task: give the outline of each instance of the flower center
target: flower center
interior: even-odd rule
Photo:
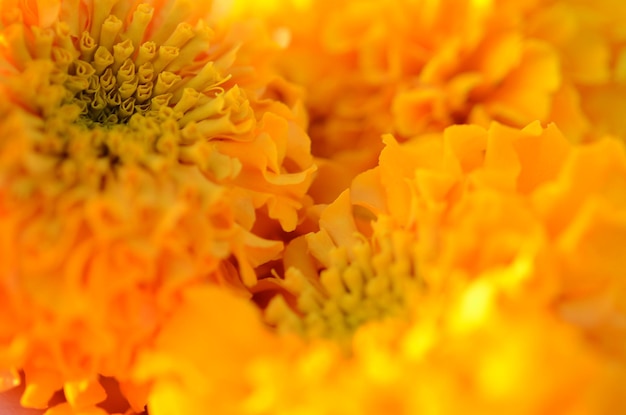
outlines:
[[[357,328],[371,321],[408,316],[415,296],[423,291],[424,283],[417,271],[417,246],[415,233],[403,230],[393,230],[385,218],[380,217],[374,225],[374,233],[371,240],[364,240],[350,247],[338,247],[330,252],[330,265],[320,272],[319,279],[306,278],[297,268],[287,269],[286,278],[287,287],[296,297],[296,307],[290,307],[282,296],[275,297],[270,303],[266,311],[266,317],[269,323],[276,325],[279,331],[294,332],[308,338],[330,338],[348,346],[352,335]]]
[[[201,20],[194,25],[187,22],[177,23],[176,17],[153,23],[154,8],[147,4],[140,4],[131,12],[94,10],[91,23],[81,32],[70,27],[71,22],[57,22],[46,28],[25,25],[23,16],[16,16],[11,24],[7,25],[4,52],[18,73],[14,87],[17,95],[23,92],[22,103],[29,111],[43,120],[40,130],[45,132],[36,140],[35,149],[40,153],[60,158],[68,174],[83,174],[85,170],[107,172],[121,164],[138,164],[151,170],[161,170],[171,163],[195,164],[213,178],[235,177],[240,167],[236,161],[218,153],[209,141],[217,136],[230,137],[249,133],[254,125],[255,119],[244,92],[234,85],[227,86],[231,77],[225,73],[233,59],[234,48],[213,45],[216,34]]]

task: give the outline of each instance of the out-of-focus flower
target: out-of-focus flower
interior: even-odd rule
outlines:
[[[255,400],[248,401],[251,408],[247,413],[264,414],[312,413],[321,414],[345,413],[372,414],[390,411],[394,413],[454,414],[458,413],[481,414],[505,411],[515,414],[539,414],[548,412],[557,414],[594,413],[612,413],[601,405],[619,388],[612,375],[611,361],[598,356],[573,329],[545,314],[519,316],[507,314],[500,312],[489,313],[472,329],[459,333],[451,329],[445,321],[399,329],[388,322],[363,326],[355,334],[352,357],[342,357],[327,345],[313,345],[292,359],[264,358],[255,367]],[[546,365],[556,369],[545,374]],[[520,385],[526,385],[520,394]]]
[[[306,88],[314,155],[320,157],[320,174],[311,194],[320,202],[329,203],[347,186],[354,175],[374,165],[381,147],[380,134],[391,132],[400,142],[415,135],[437,131],[454,124],[472,123],[486,127],[492,121],[519,128],[537,120],[557,123],[571,140],[590,141],[606,134],[625,135],[624,118],[617,109],[623,107],[625,58],[623,21],[624,5],[617,0],[485,1],[440,0],[351,1],[347,2],[279,0],[262,3],[250,13],[244,2],[235,2],[235,14],[258,13],[274,29],[276,37],[287,45],[278,67],[289,78]]]
[[[148,406],[151,415],[182,414],[205,414],[208,408],[216,414],[236,414],[241,403],[251,392],[245,378],[252,362],[260,356],[279,354],[283,351],[287,351],[292,347],[280,342],[263,324],[258,311],[253,304],[228,292],[212,287],[196,287],[182,293],[184,301],[163,323],[163,327],[151,346],[141,349],[132,376],[137,380],[151,385],[148,397]],[[219,315],[228,318],[215,318]],[[199,330],[200,321],[203,327]]]
[[[626,289],[623,270],[626,247],[626,154],[623,143],[615,140],[601,142],[581,148],[567,160],[559,175],[558,180],[541,188],[533,196],[533,203],[539,216],[544,223],[554,254],[558,274],[564,276],[560,279],[561,295],[557,303],[561,316],[581,328],[605,350],[621,359],[626,359],[626,343],[623,339],[626,328],[624,324],[626,317]]]
[[[392,133],[400,140],[428,132],[439,131],[453,124],[471,123],[487,126],[492,119],[518,128],[536,120],[548,121],[554,95],[561,83],[560,65],[557,52],[544,40],[528,34],[520,17],[524,8],[516,2],[494,1],[414,1],[410,0],[333,2],[329,1],[303,2],[285,0],[265,11],[266,19],[288,46],[280,62],[280,69],[289,78],[306,88],[314,155],[330,160],[321,163],[319,186],[314,186],[313,195],[321,202],[331,202],[341,186],[329,190],[325,177],[342,173],[344,189],[354,174],[374,166],[381,148],[381,133]]]
[[[519,15],[526,22],[525,29],[529,36],[540,38],[552,45],[559,57],[563,82],[553,101],[550,121],[556,122],[564,133],[572,140],[585,141],[597,139],[606,134],[612,134],[623,138],[626,133],[626,125],[619,109],[625,105],[626,71],[626,34],[624,30],[623,17],[626,12],[626,5],[622,2],[611,0],[590,1],[586,0],[552,0],[547,2],[541,1],[526,2],[525,11]]]
[[[257,27],[242,23],[233,27],[209,23],[210,7],[189,1],[56,1],[30,2],[9,0],[0,2],[0,364],[5,388],[19,381],[15,371],[24,370],[27,385],[21,401],[24,406],[44,409],[55,390],[63,388],[69,406],[52,409],[50,414],[86,411],[105,397],[97,376],[115,376],[133,407],[140,411],[146,399],[140,386],[128,384],[128,373],[139,347],[152,339],[164,317],[179,305],[182,288],[209,283],[222,285],[245,296],[256,281],[254,268],[279,256],[283,241],[265,239],[257,234],[256,227],[294,230],[314,169],[295,91],[266,67],[276,47]]]

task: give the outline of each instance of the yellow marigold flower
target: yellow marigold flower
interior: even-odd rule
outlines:
[[[255,230],[274,227],[286,231],[294,230],[314,169],[296,92],[266,66],[276,47],[257,27],[242,23],[233,27],[210,22],[210,7],[186,0],[126,2],[122,1],[6,1],[0,2],[0,365],[4,389],[17,383],[16,370],[24,370],[27,384],[21,402],[26,407],[45,408],[53,393],[62,388],[68,403],[50,410],[50,414],[99,412],[93,406],[106,397],[97,376],[115,376],[132,406],[140,411],[146,400],[141,386],[129,383],[129,371],[138,349],[153,337],[163,319],[182,302],[178,293],[185,287],[209,283],[223,285],[248,296],[247,287],[256,284],[255,268],[281,254],[283,242],[266,239]]]
[[[563,308],[570,318],[576,319],[576,303],[564,298],[581,294],[581,308],[603,301],[603,313],[596,316],[594,326],[608,337],[623,314],[619,273],[624,244],[620,242],[626,229],[622,212],[626,207],[626,167],[624,146],[616,141],[604,140],[592,146],[572,146],[553,124],[544,129],[536,122],[520,130],[494,123],[488,129],[473,125],[448,127],[443,133],[424,136],[400,144],[388,135],[378,167],[357,177],[352,187],[324,210],[319,219],[321,230],[294,240],[285,252],[285,280],[276,280],[287,295],[274,297],[266,311],[267,320],[283,332],[294,332],[309,338],[329,337],[349,346],[354,330],[369,321],[406,315],[425,296],[447,292],[457,284],[464,284],[507,268],[498,281],[514,298],[523,295],[527,304]],[[375,217],[370,229],[366,221]],[[531,286],[533,294],[523,294]]]
[[[456,126],[400,145],[390,136],[377,168],[358,177],[353,186],[320,214],[320,231],[292,241],[285,254],[285,280],[278,282],[287,292],[271,301],[264,316],[283,333],[295,333],[308,339],[307,347],[292,359],[265,357],[255,366],[256,392],[250,402],[252,413],[296,413],[312,407],[311,413],[498,413],[541,414],[613,413],[624,409],[620,390],[624,375],[623,308],[624,289],[621,276],[626,228],[626,150],[623,143],[609,138],[590,145],[571,145],[553,124],[545,128],[536,122],[520,130],[493,123],[490,127]],[[319,341],[320,336],[341,344],[346,355]],[[316,362],[308,373],[297,370],[310,359]],[[376,215],[370,229],[365,223],[368,218],[362,207]],[[341,396],[350,396],[349,403],[339,403]],[[545,373],[547,364],[559,369]],[[316,390],[314,399],[303,391]]]
[[[294,331],[309,337],[329,337],[349,340],[354,329],[368,321],[406,313],[416,301],[422,287],[432,290],[433,286],[448,281],[437,281],[435,276],[446,275],[459,269],[478,274],[499,265],[505,265],[525,253],[544,246],[541,226],[522,202],[524,196],[543,183],[555,178],[569,150],[569,144],[553,125],[544,130],[536,122],[521,131],[495,124],[488,131],[478,126],[460,126],[447,128],[444,133],[420,138],[401,145],[390,137],[385,138],[388,145],[381,155],[380,166],[356,179],[351,193],[347,191],[325,209],[319,219],[321,231],[293,240],[285,254],[285,281],[278,282],[296,297],[296,312],[279,296],[269,304],[267,319],[282,331]],[[371,211],[369,218],[363,210],[352,213],[352,202]],[[376,217],[369,230],[366,220]],[[479,243],[478,238],[488,238],[486,242]]]

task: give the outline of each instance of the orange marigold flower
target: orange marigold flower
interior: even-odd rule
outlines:
[[[242,23],[233,27],[210,22],[210,7],[185,0],[128,2],[122,1],[7,1],[0,2],[0,370],[8,376],[3,386],[14,386],[16,370],[24,370],[27,382],[21,405],[44,409],[54,392],[63,387],[68,404],[49,413],[86,412],[105,397],[97,376],[116,376],[132,406],[140,411],[145,401],[141,386],[128,383],[130,368],[139,347],[151,340],[164,317],[179,305],[182,288],[213,282],[250,296],[246,288],[256,283],[254,268],[279,256],[283,243],[257,234],[256,227],[294,230],[314,171],[296,91],[266,67],[276,47],[257,27]]]
[[[441,0],[437,1],[396,0],[388,1],[307,2],[284,0],[264,12],[277,37],[285,37],[287,46],[278,66],[288,78],[305,87],[307,93],[306,104],[310,112],[313,155],[332,161],[321,164],[320,178],[312,193],[320,202],[331,202],[341,189],[328,190],[326,177],[342,173],[344,189],[354,174],[374,166],[381,147],[380,135],[392,132],[400,141],[421,133],[441,130],[453,124],[470,123],[486,126],[493,120],[520,128],[537,119],[548,122],[554,95],[562,83],[558,53],[543,39],[528,34],[521,16],[524,9],[518,2]]]

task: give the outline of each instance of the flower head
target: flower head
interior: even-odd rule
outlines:
[[[305,87],[308,93],[306,103],[310,112],[313,155],[330,160],[321,165],[320,184],[314,186],[312,193],[320,202],[329,203],[336,195],[324,186],[326,174],[341,175],[345,189],[355,174],[374,166],[382,146],[380,135],[391,132],[399,141],[428,132],[438,132],[453,124],[471,123],[486,126],[493,120],[520,128],[535,120],[549,121],[553,97],[561,83],[560,65],[557,53],[548,42],[527,33],[525,22],[519,18],[525,8],[523,2],[485,1],[422,1],[395,0],[391,1],[306,2],[285,1],[265,12],[267,21],[277,34],[289,33],[286,50],[279,63],[279,68],[288,78]]]
[[[254,268],[279,256],[283,243],[258,234],[256,228],[294,229],[314,170],[307,136],[296,112],[298,98],[289,85],[262,66],[275,47],[255,27],[243,23],[235,29],[208,22],[211,8],[188,1],[43,1],[39,2],[3,1],[0,5],[0,294],[0,368],[25,371],[27,385],[21,403],[27,407],[45,407],[53,393],[62,387],[73,410],[88,408],[103,398],[97,375],[113,376],[124,384],[138,349],[156,334],[164,317],[180,304],[179,290],[193,285],[220,284],[245,296],[256,281]],[[137,409],[143,407],[141,387],[125,384],[125,395]],[[247,36],[258,37],[254,48],[236,46]]]
[[[276,281],[282,290],[265,309],[265,318],[284,335],[299,335],[307,344],[293,359],[261,356],[255,370],[255,405],[261,406],[273,397],[287,395],[292,399],[276,399],[270,407],[284,408],[285,414],[314,406],[316,413],[333,413],[339,407],[347,413],[376,413],[390,408],[396,413],[495,413],[513,408],[521,414],[541,413],[548,409],[565,414],[581,412],[608,413],[623,405],[615,399],[623,374],[623,288],[620,263],[623,256],[626,151],[623,143],[609,137],[589,145],[572,145],[553,124],[544,128],[537,122],[518,130],[495,123],[487,129],[473,125],[457,126],[401,143],[388,136],[378,167],[357,177],[351,189],[321,211],[319,231],[292,241],[285,253],[285,279]],[[337,404],[337,394],[351,396],[350,403]],[[272,373],[286,380],[266,386]],[[548,364],[560,369],[546,373],[540,369]],[[320,338],[341,346],[343,354]],[[317,399],[309,399],[308,390],[315,389]],[[528,385],[522,395],[518,385]]]

